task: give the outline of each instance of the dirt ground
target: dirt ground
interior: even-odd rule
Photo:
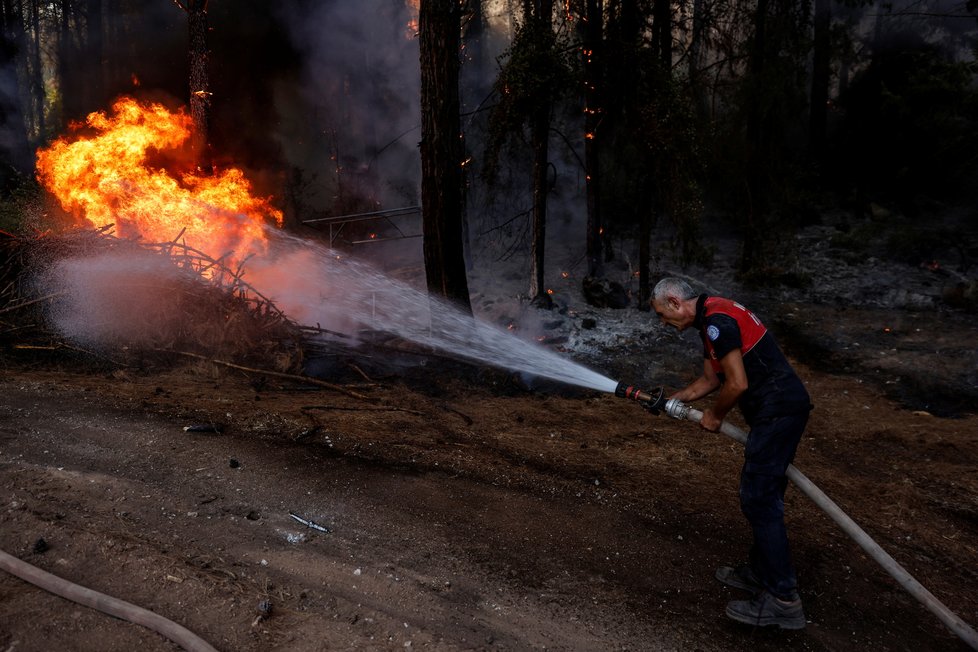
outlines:
[[[345,385],[364,399],[320,387],[191,364],[164,371],[75,371],[35,360],[6,359],[0,391],[0,548],[61,577],[144,607],[182,624],[221,650],[747,650],[943,650],[968,649],[796,489],[788,489],[787,517],[808,625],[802,632],[752,629],[724,617],[725,602],[744,596],[712,579],[717,565],[741,562],[750,538],[736,499],[741,447],[731,440],[610,396],[578,391],[521,390],[501,374],[478,377],[463,365],[434,360],[419,374],[354,380]],[[978,618],[978,417],[962,409],[929,411],[889,387],[907,371],[881,361],[904,347],[919,379],[946,377],[939,342],[927,357],[916,326],[905,316],[896,331],[877,329],[882,315],[848,313],[850,327],[788,346],[817,405],[795,464],[929,590],[973,627]],[[0,651],[173,649],[177,646],[152,632],[51,595],[0,572]],[[965,318],[941,336],[973,356],[973,332]],[[790,339],[793,310],[785,305],[776,321]],[[970,357],[958,355],[959,379],[972,373]],[[694,369],[694,346],[676,369]],[[258,605],[271,601],[271,615],[258,620]],[[330,529],[328,533],[309,528],[292,514]],[[848,336],[864,344],[848,358]]]

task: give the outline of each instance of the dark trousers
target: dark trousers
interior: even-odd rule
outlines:
[[[790,600],[796,597],[797,582],[794,568],[791,561],[787,533],[784,521],[784,496],[787,485],[786,470],[792,461],[809,416],[807,412],[758,421],[752,425],[745,448],[745,462],[741,473],[740,492],[741,508],[753,531],[753,542],[749,556],[750,566],[767,590],[779,598]]]

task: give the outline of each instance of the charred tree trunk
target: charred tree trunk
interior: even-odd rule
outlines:
[[[766,68],[767,28],[769,0],[758,0],[754,16],[754,36],[748,66],[748,76],[753,86],[747,108],[746,143],[747,188],[748,196],[745,209],[742,252],[740,264],[741,274],[749,271],[756,265],[767,212],[768,190],[767,186],[768,174],[766,150],[768,135],[764,120],[763,100],[761,96],[761,87]]]
[[[600,199],[601,172],[600,167],[600,149],[601,139],[599,131],[603,110],[600,100],[602,90],[599,86],[603,77],[601,73],[603,25],[603,0],[587,0],[585,38],[583,57],[585,92],[585,170],[587,213],[586,242],[587,273],[588,277],[600,277],[603,272],[603,224]]]
[[[447,299],[472,314],[466,276],[462,239],[462,162],[459,90],[460,6],[457,0],[421,0],[419,13],[422,129],[420,148],[422,167],[421,185],[426,279],[429,294]]]
[[[30,149],[20,97],[20,87],[18,79],[18,56],[26,40],[22,4],[13,0],[3,0],[0,4],[0,16],[2,31],[0,38],[0,129],[8,136],[4,149],[5,159],[0,164],[0,196],[7,197],[21,177],[29,174],[31,167]]]
[[[79,42],[80,34],[78,24],[76,0],[60,0],[58,7],[60,13],[58,27],[57,69],[61,103],[61,123],[67,125],[69,121],[84,117],[84,84],[82,63],[82,50]]]
[[[657,56],[666,78],[671,73],[672,61],[672,19],[671,0],[655,0],[653,7],[652,49]]]
[[[210,167],[209,132],[212,94],[210,90],[207,6],[209,0],[173,0],[188,14],[189,60],[189,103],[194,132],[190,144],[199,169],[206,170]]]
[[[532,147],[534,152],[533,173],[533,226],[531,252],[530,289],[530,298],[537,306],[549,308],[552,304],[545,286],[545,250],[549,160],[549,132],[551,119],[549,107],[539,107],[531,128]]]
[[[689,45],[689,77],[698,117],[704,123],[711,117],[710,104],[702,71],[704,60],[704,49],[705,33],[707,28],[706,11],[706,0],[693,0],[692,7],[692,27]]]
[[[549,308],[552,304],[545,287],[545,250],[549,155],[549,137],[552,105],[548,98],[537,106],[531,119],[531,135],[534,154],[533,173],[533,227],[531,251],[530,290],[530,298],[537,306]],[[536,21],[536,29],[539,36],[549,35],[552,30],[553,0],[537,0],[533,3],[535,11],[531,19]]]
[[[47,122],[45,113],[43,68],[41,58],[41,42],[40,11],[37,2],[32,2],[30,6],[31,45],[30,50],[30,58],[31,62],[29,78],[30,82],[31,114],[33,118],[34,136],[39,142],[45,138],[47,129]]]
[[[85,48],[88,72],[88,82],[85,86],[84,110],[86,114],[101,108],[104,101],[105,73],[103,61],[103,0],[86,0],[86,41]]]
[[[830,41],[831,7],[830,0],[815,0],[812,83],[810,97],[810,114],[809,149],[812,160],[818,170],[822,169],[824,161],[827,120],[827,107],[829,95],[830,67]]]
[[[655,222],[655,215],[651,199],[648,195],[649,186],[646,184],[646,189],[641,193],[639,208],[640,223],[639,228],[639,289],[638,310],[645,311],[650,311],[651,289],[650,267],[651,255],[651,238]]]
[[[670,186],[670,180],[654,173],[645,186],[640,207],[639,286],[639,310],[650,310],[649,301],[651,297],[650,270],[651,252],[650,241],[653,228],[659,216],[668,216],[673,200],[671,193],[676,190]],[[663,124],[669,123],[666,115],[675,99],[671,88],[673,49],[671,0],[655,0],[653,7],[653,19],[651,41],[650,45],[655,62],[653,73],[661,99],[655,104],[656,121]],[[649,170],[669,171],[675,166],[674,153],[660,146],[659,151],[649,151]]]

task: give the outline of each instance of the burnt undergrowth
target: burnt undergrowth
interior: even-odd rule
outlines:
[[[109,228],[20,234],[0,233],[0,345],[6,358],[28,363],[90,368],[94,371],[119,368],[150,370],[171,364],[183,354],[213,357],[292,373],[301,370],[307,342],[313,334],[291,320],[243,279],[241,265],[225,259],[214,259],[181,242],[149,243],[116,237]]]

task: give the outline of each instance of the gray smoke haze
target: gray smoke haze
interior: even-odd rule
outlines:
[[[388,0],[362,0],[357,2],[335,1],[284,5],[282,11],[296,49],[303,55],[302,83],[297,91],[283,89],[281,93],[297,93],[297,97],[279,96],[282,119],[281,142],[288,158],[307,169],[320,171],[323,205],[329,205],[342,193],[359,193],[390,208],[419,203],[420,160],[417,144],[420,138],[420,76],[418,39],[409,25],[412,17],[405,3]]]

